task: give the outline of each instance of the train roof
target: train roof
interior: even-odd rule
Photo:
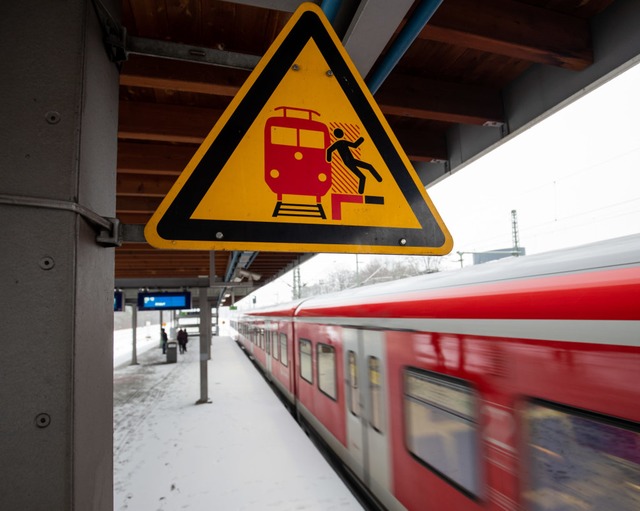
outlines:
[[[324,295],[300,299],[284,303],[241,312],[242,314],[252,316],[292,316],[296,314],[304,315],[304,311],[333,305],[346,299],[352,304],[388,295],[492,283],[521,279],[525,279],[592,271],[636,266],[640,266],[640,233],[623,237],[538,254],[519,257],[512,257],[461,269],[433,273],[349,289]]]
[[[388,295],[499,282],[592,271],[636,266],[640,265],[640,234],[638,234],[549,252],[521,257],[512,257],[492,262],[460,269],[434,273],[346,290],[300,301],[295,306],[300,311],[329,306],[346,298],[351,303]]]
[[[275,315],[279,316],[286,315],[293,315],[294,313],[302,303],[308,300],[310,298],[303,298],[279,304],[266,306],[246,311],[240,311],[241,314],[248,316],[264,316]]]

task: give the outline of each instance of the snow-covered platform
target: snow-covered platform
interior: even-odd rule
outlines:
[[[140,365],[119,367],[114,372],[114,509],[136,511],[170,511],[188,509],[193,511],[286,510],[359,510],[363,509],[297,424],[236,343],[229,337],[213,337],[212,360],[208,362],[210,404],[195,404],[200,397],[198,339],[190,339],[188,353],[178,356],[178,363],[168,364],[160,349],[153,349],[137,357]]]

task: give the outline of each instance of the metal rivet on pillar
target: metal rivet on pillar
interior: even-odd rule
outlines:
[[[49,426],[51,422],[51,417],[46,413],[41,413],[36,416],[35,421],[37,427],[41,428],[45,428]]]
[[[39,262],[39,266],[44,270],[48,270],[52,269],[55,265],[55,261],[51,257],[47,256],[42,258]]]
[[[56,124],[61,121],[61,116],[59,112],[54,111],[50,111],[45,114],[46,121],[51,124]]]

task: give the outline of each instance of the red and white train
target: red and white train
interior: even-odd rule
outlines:
[[[640,507],[640,235],[577,248],[513,259],[350,290],[251,312],[234,323],[241,343],[300,416],[384,507],[390,510],[521,510],[544,511],[593,510],[637,511]]]

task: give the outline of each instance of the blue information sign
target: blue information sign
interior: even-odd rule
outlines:
[[[159,310],[172,310],[187,309],[191,308],[191,292],[146,292],[138,294],[138,309],[142,311]]]
[[[114,291],[114,312],[119,311],[124,311],[124,305],[125,307],[123,292],[121,291]]]

